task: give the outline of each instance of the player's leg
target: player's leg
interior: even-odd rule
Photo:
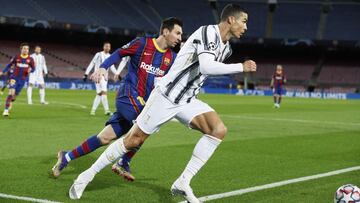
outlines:
[[[85,140],[78,146],[67,152],[63,151],[58,152],[58,160],[52,169],[53,176],[58,177],[63,169],[67,166],[69,162],[86,155],[94,151],[100,147],[109,144],[113,140],[129,131],[133,123],[124,120],[122,116],[115,112],[106,124],[106,126],[99,134],[91,136]]]
[[[280,106],[281,101],[282,99],[282,88],[279,88],[278,93],[278,99],[277,103],[278,105],[278,109]]]
[[[12,79],[9,82],[9,88],[8,95],[6,99],[5,106],[3,114],[3,116],[9,116],[9,111],[11,107],[12,101],[13,103],[13,99],[15,96],[15,89],[16,81]]]
[[[34,84],[29,82],[29,84],[27,88],[27,100],[29,105],[33,104],[32,99],[32,91]]]
[[[107,115],[111,115],[111,113],[109,109],[109,107],[107,95],[107,82],[104,78],[100,81],[99,86],[100,84],[101,94],[101,101],[103,105],[104,111],[105,114]]]
[[[176,118],[181,122],[187,125],[192,128],[197,130],[203,133],[203,135],[198,142],[194,148],[192,156],[185,169],[178,179],[174,183],[171,188],[172,193],[175,194],[182,195],[186,199],[191,202],[197,202],[199,201],[195,196],[192,191],[190,184],[191,180],[210,158],[215,151],[218,146],[224,138],[227,132],[227,130],[224,124],[216,112],[208,105],[200,100],[195,99],[188,104],[188,105],[183,111],[176,115]]]
[[[35,81],[36,79],[34,74],[30,74],[29,77],[29,84],[27,90],[27,100],[29,105],[33,104],[32,99],[32,90],[34,85],[36,81]]]
[[[48,103],[45,99],[45,82],[43,77],[41,76],[39,77],[38,77],[37,81],[39,85],[39,89],[40,103],[44,105],[47,105]]]
[[[95,115],[96,110],[98,107],[101,101],[101,89],[100,84],[96,83],[95,85],[96,87],[96,95],[93,102],[92,108],[90,113],[91,115]]]
[[[167,108],[169,104],[173,106],[170,101],[163,97],[160,92],[154,93],[155,89],[151,94],[148,100],[147,104],[137,119],[137,123],[133,125],[127,135],[122,137],[110,144],[107,148],[90,168],[81,173],[74,182],[69,191],[69,195],[71,199],[81,199],[82,194],[86,187],[93,179],[95,175],[108,165],[112,163],[116,160],[121,157],[131,149],[138,146],[146,140],[150,134],[158,130],[162,124],[174,117],[179,109],[173,108],[174,109]]]
[[[130,131],[129,130],[129,135],[125,137],[122,137],[110,144],[104,152],[100,156],[91,167],[80,174],[74,182],[69,191],[69,197],[72,199],[80,199],[87,185],[92,181],[96,174],[100,172],[102,169],[111,164],[127,152],[129,148],[136,147],[140,142],[141,139],[143,141],[149,136],[143,132],[138,128],[136,123]],[[124,140],[129,137],[130,135],[132,139],[128,139],[126,147]]]

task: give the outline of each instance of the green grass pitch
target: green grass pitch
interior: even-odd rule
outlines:
[[[360,101],[350,100],[333,100],[284,98],[280,109],[273,109],[272,97],[262,97],[219,95],[200,95],[201,99],[211,105],[221,116],[229,131],[224,141],[207,164],[192,181],[194,192],[198,197],[215,194],[306,176],[322,173],[360,165]],[[38,104],[38,95],[35,89],[33,97],[35,104],[30,106],[25,103],[25,90],[14,104],[10,119],[0,118],[0,193],[66,202],[72,202],[68,197],[68,190],[76,176],[90,166],[105,148],[100,148],[96,152],[72,162],[58,179],[49,178],[48,172],[56,161],[56,152],[61,149],[72,149],[89,136],[99,132],[107,119],[101,106],[93,118],[89,114],[95,91],[55,90],[47,90],[47,100],[51,103],[45,107]],[[181,198],[173,198],[170,194],[169,188],[182,171],[187,163],[194,147],[201,134],[188,129],[176,122],[168,122],[160,131],[149,138],[132,162],[132,170],[137,179],[132,183],[126,182],[112,173],[109,167],[103,170],[86,189],[80,202],[179,202]],[[338,187],[347,183],[360,185],[360,170],[348,173],[255,192],[217,200],[213,202],[308,202],[327,203],[332,202],[333,194]],[[115,92],[109,92],[109,100],[113,111]],[[14,200],[0,198],[0,202],[18,202]],[[2,95],[0,105],[4,106],[5,96]]]

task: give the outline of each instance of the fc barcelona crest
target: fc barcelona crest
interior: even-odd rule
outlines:
[[[167,66],[171,65],[170,64],[170,59],[169,58],[165,58],[164,60],[164,64]]]

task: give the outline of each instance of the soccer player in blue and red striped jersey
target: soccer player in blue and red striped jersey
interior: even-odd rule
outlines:
[[[182,28],[182,23],[179,19],[171,17],[163,20],[158,38],[144,37],[137,38],[125,45],[121,48],[116,50],[111,56],[104,61],[101,67],[107,69],[112,65],[118,62],[124,57],[129,56],[130,60],[128,64],[128,73],[122,81],[116,97],[116,111],[110,119],[106,122],[105,127],[100,133],[92,136],[87,139],[79,146],[70,151],[62,151],[58,152],[58,161],[52,169],[52,173],[54,177],[58,177],[63,169],[67,166],[69,162],[73,160],[89,153],[104,145],[108,144],[113,140],[118,138],[126,133],[132,126],[134,121],[142,110],[157,80],[166,74],[173,63],[175,59],[176,55],[171,49],[181,42]],[[140,146],[124,155],[118,163],[113,166],[113,171],[131,181],[135,179],[130,173],[129,163],[131,158],[136,152]],[[107,78],[107,71],[102,74]]]
[[[272,78],[270,86],[272,90],[273,88],[274,106],[276,108],[280,108],[280,105],[283,92],[283,86],[286,82],[286,77],[284,74],[283,68],[282,65],[277,65],[276,67],[276,71]]]
[[[8,96],[6,100],[5,107],[3,114],[3,116],[9,116],[9,109],[11,108],[12,102],[14,102],[16,98],[16,97],[21,91],[24,86],[27,79],[29,73],[35,71],[35,67],[34,60],[29,55],[29,46],[27,43],[23,43],[20,45],[20,49],[21,53],[12,58],[9,64],[0,72],[0,76],[4,74],[5,73],[9,72],[9,83],[8,81],[9,92]]]

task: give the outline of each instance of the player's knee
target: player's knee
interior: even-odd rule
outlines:
[[[224,139],[224,138],[227,133],[227,127],[222,123],[220,123],[216,125],[212,130],[211,135],[212,135],[220,139]]]
[[[100,134],[98,137],[98,138],[100,141],[102,145],[106,145],[110,144],[110,142],[115,138],[109,134],[107,134],[103,133],[105,134]]]

